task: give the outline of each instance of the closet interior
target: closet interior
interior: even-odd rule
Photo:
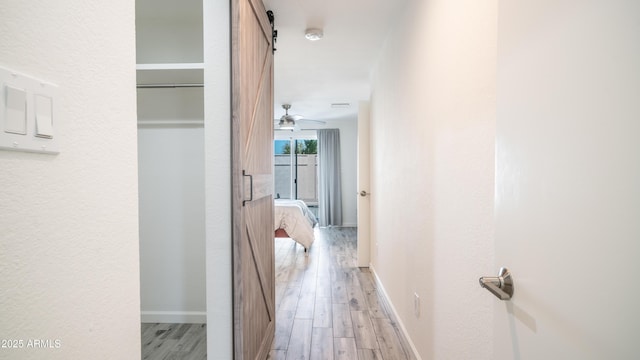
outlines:
[[[205,255],[205,195],[204,125],[203,0],[170,1],[166,0],[136,0],[136,17],[138,140],[141,314],[143,323],[206,323]]]

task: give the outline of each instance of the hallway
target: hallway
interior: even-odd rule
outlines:
[[[372,275],[368,269],[356,267],[356,228],[316,228],[316,239],[310,250],[309,256],[305,257],[301,246],[289,239],[276,239],[276,333],[269,359],[346,359],[350,360],[379,359],[413,359],[408,343],[402,337],[398,326],[390,317],[390,312],[377,287]]]
[[[353,360],[385,359],[390,360],[415,359],[397,324],[391,319],[390,310],[377,287],[369,269],[356,267],[356,228],[315,228],[316,239],[307,258],[304,254],[303,248],[289,238],[275,238],[276,280],[276,334],[268,359]],[[205,325],[191,324],[142,324],[142,358],[155,360],[168,359],[204,359],[207,354]]]

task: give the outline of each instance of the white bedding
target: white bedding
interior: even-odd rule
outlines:
[[[305,249],[309,249],[314,240],[313,228],[317,222],[315,217],[302,200],[295,200],[275,199],[274,226],[274,230],[281,229],[285,230],[291,238],[302,245]]]

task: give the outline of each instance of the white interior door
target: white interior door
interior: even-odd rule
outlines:
[[[496,195],[496,265],[509,267],[514,277],[515,291],[512,301],[495,301],[495,359],[633,359],[640,354],[640,203],[640,1],[619,1],[540,0],[536,1],[499,1],[498,45]]]
[[[370,263],[370,203],[371,199],[370,188],[370,110],[370,106],[368,102],[361,102],[359,106],[358,123],[357,170],[357,185],[358,190],[357,213],[358,234],[357,237],[357,263],[359,267],[369,267]]]

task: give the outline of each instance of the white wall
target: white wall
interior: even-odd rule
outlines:
[[[348,118],[331,120],[327,120],[325,124],[317,125],[313,124],[313,128],[339,129],[340,131],[342,191],[343,226],[348,227],[352,227],[357,226],[357,124],[357,119],[355,116]],[[293,133],[282,131],[275,131],[275,139],[288,139],[292,136],[316,136],[316,132],[302,131]]]
[[[0,151],[0,275],[2,291],[0,298],[0,334],[2,339],[39,339],[60,340],[60,349],[0,349],[0,358],[23,359],[134,359],[140,357],[140,345],[136,134],[134,4],[130,1],[60,0],[35,1],[3,0],[0,6],[0,65],[59,85],[60,112],[53,116],[61,153],[57,156]]]
[[[471,0],[436,0],[426,2],[413,0],[387,40],[375,72],[371,104],[371,180],[372,264],[422,359],[492,359],[492,299],[478,284],[478,276],[494,273],[493,248],[493,222],[496,41],[497,1],[481,2]],[[413,313],[414,291],[421,297],[421,313],[418,319]]]
[[[230,90],[231,86],[230,73],[230,1],[203,0],[204,36],[205,87],[204,91],[205,105],[205,163],[206,249],[207,349],[216,349],[207,353],[208,360],[216,359],[225,360],[233,358],[232,246],[231,223],[231,109]]]
[[[204,142],[204,129],[200,126],[148,126],[140,125],[138,131],[140,242],[141,308],[143,322],[165,322],[206,323],[205,258]]]
[[[162,0],[135,0],[137,21],[136,32],[137,59],[138,63],[203,63],[203,0],[182,0],[178,2]]]

